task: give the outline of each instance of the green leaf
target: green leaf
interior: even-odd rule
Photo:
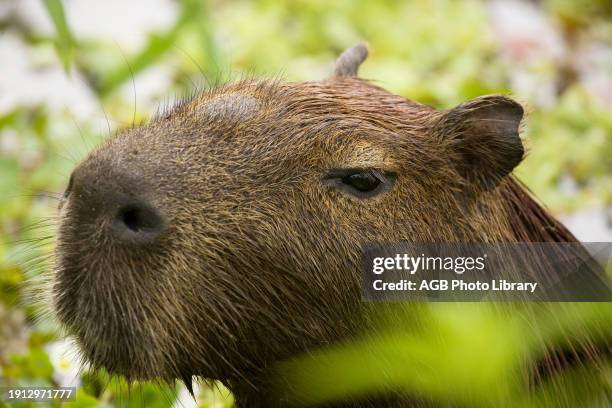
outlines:
[[[68,72],[71,66],[73,58],[75,41],[67,23],[63,5],[61,0],[44,0],[44,4],[51,19],[55,27],[56,33],[55,44],[58,55],[62,62],[65,71]]]
[[[102,82],[100,89],[101,95],[106,95],[115,89],[127,80],[148,67],[153,65],[157,61],[172,47],[176,40],[179,29],[179,24],[168,32],[161,34],[155,34],[151,35],[147,44],[143,50],[135,56],[129,59],[126,57],[122,64],[115,70],[108,75]]]
[[[203,1],[198,0],[181,0],[181,13],[174,26],[165,32],[150,35],[148,42],[142,50],[133,57],[125,57],[123,62],[118,67],[102,80],[99,91],[102,96],[107,95],[127,80],[143,70],[153,65],[177,43],[179,37],[187,26],[195,27],[203,53],[206,57],[206,65],[203,69],[205,74],[212,79],[217,79],[221,71],[220,52],[212,34],[212,28],[208,11]]]

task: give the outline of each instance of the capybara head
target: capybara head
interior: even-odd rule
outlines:
[[[270,364],[304,350],[353,336],[364,328],[360,289],[360,244],[371,241],[542,241],[571,236],[554,219],[541,216],[539,206],[523,207],[531,200],[509,175],[525,154],[518,134],[524,111],[520,104],[504,96],[484,96],[447,110],[438,110],[392,94],[354,75],[367,53],[361,44],[345,52],[337,61],[334,75],[324,81],[290,82],[245,80],[208,90],[143,125],[122,130],[101,145],[75,168],[60,208],[60,222],[53,292],[58,317],[77,341],[86,359],[93,365],[135,379],[159,378],[168,380],[196,375],[233,382],[255,375]],[[530,228],[530,217],[537,217],[546,228]]]

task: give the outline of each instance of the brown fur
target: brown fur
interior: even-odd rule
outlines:
[[[353,76],[357,66],[336,68],[340,74],[324,81],[292,83],[246,80],[209,90],[142,126],[121,131],[90,154],[74,171],[71,189],[62,207],[54,288],[56,310],[62,322],[76,338],[88,362],[134,379],[159,378],[169,380],[198,376],[222,380],[234,391],[239,406],[270,406],[280,402],[268,401],[263,375],[276,362],[313,348],[355,337],[368,330],[367,305],[360,302],[360,243],[371,241],[571,241],[575,238],[530,197],[518,182],[502,173],[516,164],[503,162],[508,155],[522,154],[515,141],[492,152],[486,141],[468,144],[474,130],[462,118],[480,105],[515,104],[503,96],[479,100],[453,115],[400,97]],[[147,246],[127,245],[113,241],[97,192],[111,189],[119,194],[142,197],[163,213],[168,227],[161,236]],[[374,168],[395,172],[399,177],[390,192],[361,200],[324,185],[321,180],[330,168]],[[481,158],[488,167],[500,165],[491,176],[473,169]],[[481,185],[481,176],[494,181]],[[360,63],[360,53],[350,61]]]

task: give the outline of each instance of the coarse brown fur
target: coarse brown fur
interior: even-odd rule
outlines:
[[[208,90],[144,125],[121,131],[92,152],[75,170],[61,212],[54,294],[58,318],[75,337],[86,359],[93,365],[135,379],[157,378],[171,380],[197,376],[222,380],[235,393],[239,406],[271,406],[261,375],[276,362],[314,348],[354,337],[368,330],[367,306],[360,301],[360,243],[371,241],[574,241],[574,237],[529,196],[518,182],[507,174],[522,159],[522,146],[517,138],[522,112],[520,105],[503,96],[483,97],[448,111],[441,111],[397,96],[354,76],[357,67],[337,67],[335,76],[322,81],[290,83],[274,81],[245,80]],[[147,245],[115,240],[108,215],[124,197],[142,199],[163,215],[164,231]],[[391,190],[371,198],[358,198],[321,183],[330,169],[369,168],[398,174]],[[502,127],[488,125],[489,115],[498,115]],[[343,63],[359,64],[364,59],[359,55]]]

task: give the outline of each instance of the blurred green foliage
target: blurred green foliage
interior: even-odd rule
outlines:
[[[612,205],[612,116],[609,106],[596,99],[580,82],[573,81],[558,95],[553,106],[540,107],[511,86],[514,72],[525,68],[503,58],[499,43],[493,36],[484,2],[474,0],[384,1],[221,1],[179,0],[176,23],[161,32],[144,33],[147,42],[137,51],[126,53],[111,38],[81,39],[72,30],[61,0],[43,0],[56,34],[48,39],[24,31],[22,36],[41,67],[59,64],[70,74],[80,73],[100,104],[98,118],[76,119],[70,111],[48,103],[18,105],[0,115],[0,137],[16,139],[17,148],[0,150],[0,307],[27,316],[27,352],[0,358],[0,380],[15,385],[58,385],[45,346],[59,339],[56,325],[47,318],[35,319],[40,312],[23,286],[51,268],[55,206],[73,165],[109,133],[94,123],[103,117],[112,129],[146,119],[152,112],[134,107],[130,92],[132,79],[159,65],[171,71],[171,83],[157,99],[183,93],[194,84],[212,84],[246,74],[274,76],[280,71],[287,80],[313,80],[330,74],[333,60],[344,48],[367,39],[372,53],[359,74],[396,93],[441,108],[449,108],[467,99],[489,93],[513,93],[528,104],[530,112],[525,134],[530,153],[516,173],[556,214],[594,205]],[[306,397],[313,401],[379,386],[364,374],[387,370],[386,383],[390,372],[401,386],[444,399],[452,397],[467,401],[457,390],[466,385],[473,393],[469,402],[495,402],[511,393],[516,365],[539,348],[535,339],[527,338],[518,313],[514,319],[501,319],[495,310],[484,307],[436,308],[421,310],[431,319],[426,333],[393,333],[379,339],[381,353],[396,352],[382,360],[365,358],[359,343],[340,350],[322,351],[337,367],[331,371],[310,358],[286,363],[287,376],[304,385],[297,390],[316,389]],[[171,406],[177,392],[174,386],[137,385],[131,390],[119,380],[85,370],[74,407],[130,406]],[[604,0],[580,1],[550,0],[543,3],[550,19],[571,31],[604,33],[611,39],[610,2]],[[586,308],[566,315],[568,324],[609,321],[609,310]],[[206,387],[199,402],[202,407],[225,406],[225,392]],[[471,354],[486,357],[484,365],[449,364],[454,358]],[[559,70],[554,61],[545,61],[539,68],[553,76]],[[595,381],[585,373],[576,373],[572,384]],[[559,186],[568,177],[577,187],[569,191]],[[551,403],[544,400],[515,402],[535,406]],[[334,389],[326,385],[331,373],[335,374]],[[491,385],[508,378],[505,388]],[[453,377],[459,387],[447,386]],[[572,393],[575,387],[565,387],[565,392]],[[299,373],[317,373],[301,378]]]
[[[63,5],[60,0],[44,0],[44,4],[47,9],[49,15],[52,20],[57,32],[57,36],[55,40],[55,44],[57,51],[66,71],[69,71],[73,56],[72,53],[74,45],[74,38],[70,30],[66,21]]]
[[[347,345],[335,346],[281,363],[278,374],[281,394],[296,406],[322,403],[386,392],[401,392],[446,406],[493,407],[560,407],[596,406],[603,401],[609,403],[611,366],[603,375],[587,366],[577,366],[558,376],[544,379],[542,383],[535,386],[526,379],[528,370],[533,370],[534,361],[542,361],[547,349],[569,350],[583,340],[599,344],[612,336],[612,309],[608,304],[521,305],[445,304],[441,303],[418,308],[418,322],[413,317],[409,328],[402,328],[396,317],[415,313],[402,306],[385,312],[393,315],[392,321],[398,322],[382,332]]]

